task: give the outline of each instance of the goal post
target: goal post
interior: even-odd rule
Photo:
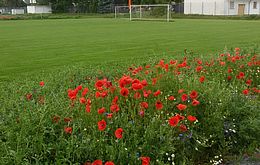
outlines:
[[[130,21],[137,20],[160,20],[169,22],[171,18],[171,5],[167,4],[154,4],[150,5],[131,5],[131,7],[127,6],[115,6],[115,18],[121,18],[123,15],[123,18],[126,18],[128,15],[128,19],[129,17]]]

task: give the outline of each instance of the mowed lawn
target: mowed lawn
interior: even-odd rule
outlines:
[[[26,74],[33,74],[44,71],[51,71],[64,66],[73,65],[78,65],[101,64],[108,61],[125,60],[128,58],[159,55],[163,52],[182,52],[185,48],[203,52],[212,52],[222,50],[226,47],[246,47],[260,44],[260,21],[224,20],[198,20],[178,19],[173,22],[140,21],[132,22],[127,20],[105,19],[89,18],[91,19],[74,19],[52,20],[31,20],[9,21],[0,21],[0,80],[9,79]]]

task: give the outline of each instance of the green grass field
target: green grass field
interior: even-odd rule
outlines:
[[[5,21],[0,21],[0,80],[10,79],[25,74],[33,74],[43,70],[50,71],[54,70],[62,66],[75,65],[101,64],[104,62],[115,60],[123,60],[128,58],[150,56],[155,54],[159,55],[163,52],[169,51],[174,52],[178,52],[182,51],[186,48],[202,52],[211,52],[221,50],[225,47],[245,47],[260,43],[260,21],[224,20],[184,20],[178,19],[173,22],[168,23],[164,22],[148,21],[130,22],[127,20],[103,19],[97,18],[85,19],[43,20]]]

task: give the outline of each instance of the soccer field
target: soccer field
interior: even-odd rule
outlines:
[[[25,73],[36,73],[43,70],[51,71],[66,65],[73,65],[82,64],[86,65],[91,64],[101,63],[113,60],[123,60],[129,58],[153,55],[159,55],[163,52],[178,52],[182,51],[186,48],[202,52],[211,52],[221,50],[225,47],[245,47],[260,44],[260,21],[224,20],[196,20],[178,19],[173,22],[140,21],[130,22],[127,20],[103,19],[101,18],[97,19],[92,18],[90,19],[74,19],[52,20],[34,20],[12,21],[1,21],[0,24],[0,80],[12,78]]]

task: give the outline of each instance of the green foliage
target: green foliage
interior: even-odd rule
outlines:
[[[27,5],[22,1],[24,0],[0,0],[0,7],[23,7]]]
[[[92,162],[97,159],[105,161],[111,160],[118,164],[141,164],[140,156],[149,156],[152,164],[172,164],[172,160],[177,164],[208,164],[213,161],[222,159],[226,161],[226,156],[252,151],[259,147],[260,132],[259,127],[259,83],[256,79],[258,75],[259,49],[236,50],[230,49],[209,58],[199,54],[194,54],[190,51],[176,56],[167,54],[162,57],[138,58],[138,63],[136,58],[127,60],[108,62],[83,66],[64,67],[59,71],[31,76],[17,77],[14,81],[1,84],[0,133],[0,148],[1,164],[82,164],[87,161]],[[144,89],[150,89],[153,93],[147,98],[141,96],[140,100],[134,98],[135,92],[130,86],[126,86],[130,91],[128,97],[121,96],[118,81],[124,75],[129,75],[132,79],[147,80],[148,84]],[[86,112],[85,105],[79,102],[82,90],[78,90],[77,99],[71,99],[67,89],[76,89],[80,85],[89,89],[85,99],[91,99],[91,113]],[[95,86],[97,80],[103,80],[105,77],[116,89],[105,97],[95,97],[97,91],[103,92]],[[97,113],[97,109],[104,107],[109,114],[111,102],[115,96],[119,97],[118,104],[120,108],[119,112],[114,112],[111,119]],[[170,117],[177,114],[184,115],[185,119],[179,122],[188,126],[186,131],[180,131],[180,124],[174,127],[170,126],[168,122]],[[192,100],[190,94],[194,90],[198,92],[197,100],[201,103],[196,106],[191,105]],[[142,117],[140,113],[140,104],[143,100],[150,104]],[[107,128],[103,131],[98,130],[97,122],[103,119],[107,121]],[[116,139],[114,131],[120,127],[124,130],[122,139]],[[157,100],[161,100],[164,106],[162,110],[157,110],[154,104]],[[187,105],[187,109],[180,111],[175,107],[180,103]],[[188,115],[196,116],[197,121],[192,123],[187,120]],[[70,126],[73,130],[70,135],[63,130]],[[187,101],[183,101],[181,96],[185,93],[189,95]],[[202,76],[207,77],[203,83],[198,80]],[[243,77],[235,78],[241,72],[245,73]],[[157,96],[153,95],[158,89],[162,92]],[[250,89],[249,94],[243,94],[244,89]],[[168,100],[170,95],[175,96],[175,100]],[[157,78],[156,84],[152,85],[153,78]],[[245,83],[248,79],[253,80],[249,85]],[[198,71],[197,66],[203,66],[202,70]],[[39,81],[44,81],[44,86],[39,85]],[[227,76],[231,76],[234,78],[228,81]],[[183,94],[178,90],[184,89]],[[227,71],[231,68],[232,72]]]

